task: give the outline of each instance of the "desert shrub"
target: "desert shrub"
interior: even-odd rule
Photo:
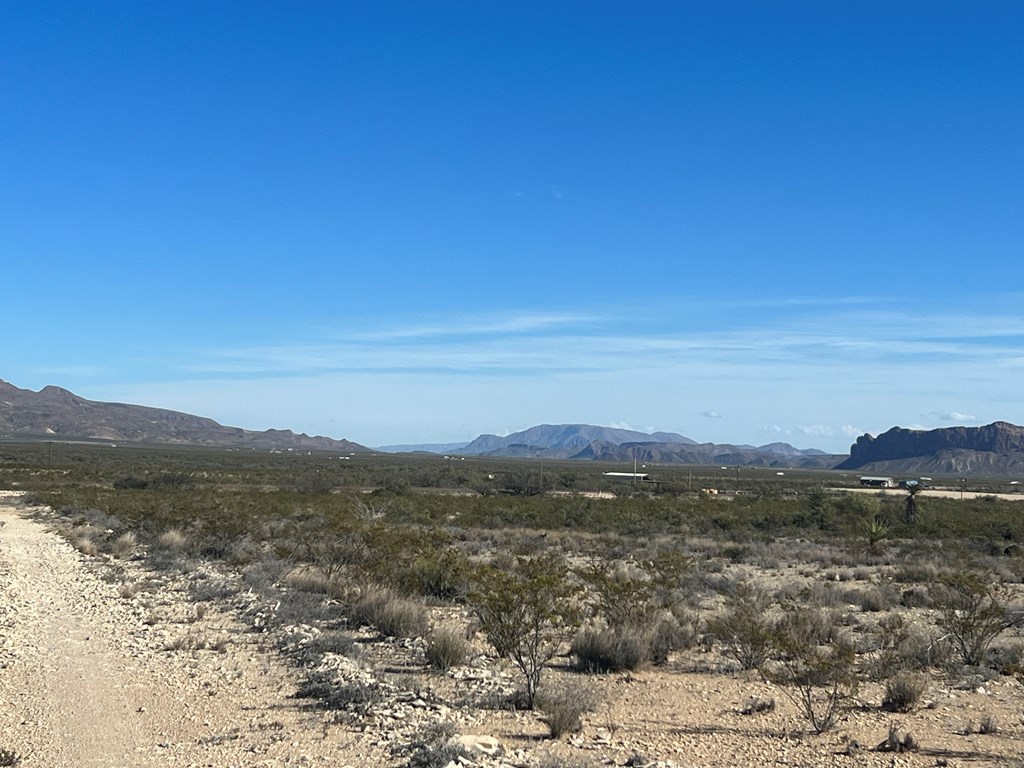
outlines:
[[[964,571],[943,576],[932,600],[940,613],[938,621],[939,626],[948,636],[955,652],[965,666],[982,666],[985,661],[992,642],[1013,623],[1009,615],[1005,600],[1007,593],[1006,586],[980,574]]]
[[[907,622],[900,614],[891,614],[881,618],[873,633],[877,646],[877,654],[866,667],[869,678],[876,680],[887,680],[898,673],[908,671],[923,670],[942,660],[937,648],[935,640]]]
[[[283,584],[290,588],[305,592],[320,594],[331,594],[335,592],[334,584],[330,578],[319,569],[311,567],[300,567],[292,570],[284,577]]]
[[[1024,646],[1018,643],[1011,644],[993,644],[989,649],[987,661],[988,666],[1003,675],[1015,675],[1019,670],[1024,669]]]
[[[409,579],[413,588],[425,596],[444,601],[461,601],[465,599],[470,587],[470,567],[466,557],[462,551],[453,547],[440,550],[432,550],[425,552],[411,564]]]
[[[770,601],[764,593],[745,583],[739,583],[726,599],[726,606],[723,614],[708,621],[708,630],[721,645],[723,654],[737,662],[742,670],[759,669],[768,657],[772,646],[772,626],[766,614]]]
[[[16,766],[20,764],[22,759],[18,753],[12,750],[4,748],[0,748],[0,766]]]
[[[774,660],[762,667],[765,676],[791,700],[816,733],[827,731],[835,725],[843,707],[856,691],[857,683],[854,666],[855,652],[853,645],[841,638],[832,638],[820,643],[822,635],[817,612],[810,610],[790,610],[785,620],[778,623],[770,634]]]
[[[87,556],[96,556],[99,552],[98,544],[92,538],[80,537],[78,538],[72,539],[72,544],[78,551]]]
[[[446,671],[465,662],[469,654],[470,646],[463,633],[449,627],[442,627],[434,630],[428,637],[425,652],[427,662],[433,667],[442,671]]]
[[[673,651],[685,648],[692,648],[698,641],[697,617],[684,611],[676,611],[657,620],[649,633],[648,642],[648,660],[657,665],[667,663],[669,654]]]
[[[130,557],[134,552],[138,544],[137,536],[131,531],[127,531],[119,536],[111,542],[110,547],[111,554],[120,559]]]
[[[926,688],[926,679],[920,675],[901,673],[886,682],[881,707],[887,711],[907,713],[913,710],[917,705]]]
[[[459,765],[469,761],[471,757],[464,747],[452,741],[455,734],[455,728],[449,723],[431,723],[423,728],[421,732],[414,737],[411,742],[394,750],[397,755],[407,757],[406,768],[445,768],[450,765]]]
[[[157,542],[160,547],[166,550],[176,552],[184,549],[188,542],[187,536],[178,528],[170,528],[165,531],[158,537]]]
[[[474,575],[474,587],[468,599],[479,621],[481,630],[498,655],[510,659],[524,676],[526,702],[532,709],[545,663],[555,654],[567,634],[578,625],[579,615],[575,600],[579,589],[568,577],[568,570],[563,560],[553,552],[535,557],[518,557],[510,571],[481,566]]]
[[[117,490],[137,490],[144,489],[149,487],[149,481],[145,478],[133,475],[128,475],[116,479],[113,483],[113,487]]]
[[[847,602],[856,605],[864,612],[880,612],[892,609],[895,598],[891,591],[874,586],[869,588],[852,590],[845,595]]]
[[[856,525],[856,529],[868,551],[873,553],[877,552],[879,543],[889,537],[892,531],[891,525],[881,516],[877,514],[869,514],[859,520]]]
[[[542,713],[542,719],[548,727],[552,738],[558,738],[566,734],[579,732],[582,728],[582,715],[594,710],[596,705],[596,697],[591,689],[576,682],[555,686],[548,686],[539,690],[535,702],[536,706]]]
[[[350,607],[350,617],[360,623],[375,626],[383,635],[391,637],[408,638],[420,637],[425,634],[429,626],[429,622],[426,608],[419,602],[399,596],[387,587],[369,586],[363,590],[359,597]]]
[[[602,619],[612,628],[643,625],[648,623],[653,612],[652,600],[655,592],[655,585],[641,570],[622,563],[617,568],[603,561],[577,572],[588,585],[595,615]]]
[[[315,699],[325,708],[333,710],[344,710],[359,716],[366,716],[383,697],[381,686],[375,681],[356,680],[352,681],[339,680],[330,674],[317,672],[309,676],[294,694],[295,698]]]
[[[921,608],[930,607],[931,603],[927,586],[917,586],[902,591],[900,598],[900,605],[909,608]]]
[[[576,661],[577,668],[585,672],[605,672],[636,669],[649,658],[650,640],[646,634],[640,631],[631,631],[625,628],[587,628],[578,633],[572,642],[570,650]]]

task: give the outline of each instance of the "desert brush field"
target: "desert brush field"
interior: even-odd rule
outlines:
[[[443,459],[439,457],[307,455],[10,443],[0,451],[0,765],[335,766],[845,766],[1024,765],[1023,506],[1004,483],[973,484],[974,497],[918,497],[911,515],[906,492],[850,493],[840,473],[673,468],[656,484],[613,484],[588,464]]]

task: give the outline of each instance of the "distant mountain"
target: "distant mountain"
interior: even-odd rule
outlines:
[[[60,387],[48,386],[37,392],[18,388],[0,379],[0,438],[83,439],[110,441],[267,449],[325,450],[347,452],[370,451],[366,447],[350,441],[295,433],[289,430],[252,431],[222,425],[210,419],[174,411],[136,405],[90,401]]]
[[[460,452],[467,455],[492,455],[496,456],[523,455],[525,449],[542,451],[547,458],[568,458],[595,441],[607,442],[616,445],[628,442],[659,442],[685,444],[695,444],[693,440],[678,434],[660,432],[651,434],[630,430],[581,424],[564,424],[560,425],[540,425],[502,437],[490,434],[481,435],[462,448]]]
[[[886,473],[915,473],[989,475],[1024,474],[1024,427],[1000,421],[981,427],[953,427],[930,430],[914,430],[895,427],[875,438],[868,434],[860,436],[852,446],[850,458],[838,465],[836,469],[859,470]]]
[[[376,450],[395,453],[410,453],[417,452],[443,454],[460,452],[468,444],[465,441],[456,443],[437,443],[415,444],[404,444],[379,446]]]
[[[710,443],[686,445],[663,443],[626,443],[618,445],[596,442],[570,458],[622,463],[636,461],[649,464],[679,463],[684,464],[718,464],[730,466],[752,466],[824,469],[833,467],[843,456],[829,455],[817,450],[801,450],[789,446],[787,451],[777,445],[770,449]]]
[[[663,432],[647,433],[589,425],[572,424],[568,425],[541,425],[503,437],[492,435],[482,435],[458,451],[463,454],[516,458],[549,458],[619,462],[670,463],[711,464],[829,468],[845,457],[829,455],[817,450],[801,450],[784,443],[775,443],[760,447],[707,443],[701,444],[680,434]]]

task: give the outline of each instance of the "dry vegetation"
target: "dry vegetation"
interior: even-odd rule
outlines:
[[[754,764],[760,761],[831,765],[838,755],[861,755],[859,764],[886,765],[885,752],[904,752],[912,765],[1012,763],[1020,759],[1024,694],[1021,677],[1024,558],[1017,543],[1024,534],[1018,501],[918,499],[914,523],[907,523],[903,495],[878,497],[838,493],[824,486],[830,475],[748,484],[748,493],[717,499],[685,487],[682,475],[654,490],[620,489],[618,499],[517,492],[538,482],[531,467],[393,460],[331,461],[324,457],[243,457],[210,453],[100,452],[53,469],[33,467],[27,450],[5,456],[0,484],[31,489],[83,554],[112,562],[137,557],[150,572],[188,580],[197,608],[213,599],[231,606],[253,631],[268,633],[302,672],[295,695],[329,711],[335,728],[388,727],[394,765],[442,767],[459,758],[524,765]],[[167,651],[224,650],[231,640],[188,630],[168,642]],[[560,490],[605,490],[576,465],[546,470]],[[502,757],[473,736],[495,736]]]

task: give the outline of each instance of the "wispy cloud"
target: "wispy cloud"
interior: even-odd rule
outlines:
[[[475,409],[490,415],[485,432],[501,425],[567,421],[639,423],[686,434],[697,426],[677,417],[679,397],[718,404],[720,408],[690,411],[697,424],[745,425],[745,435],[709,434],[715,441],[754,442],[758,431],[753,425],[775,422],[763,432],[843,451],[851,438],[908,421],[908,412],[930,422],[962,423],[991,418],[1008,418],[1024,409],[1024,397],[1014,386],[1024,350],[1024,319],[996,312],[931,315],[924,310],[900,311],[860,304],[825,307],[812,302],[776,311],[762,307],[753,313],[719,310],[712,328],[702,310],[699,320],[655,308],[604,308],[600,311],[527,311],[432,318],[416,322],[317,329],[297,334],[294,342],[269,345],[223,346],[184,351],[164,378],[230,382],[235,389],[262,381],[261,389],[277,391],[271,381],[286,378],[294,387],[305,381],[324,399],[330,391],[351,393],[356,381],[372,402],[393,396],[388,407],[407,422],[420,420],[423,402],[438,413],[459,414]],[[950,402],[961,404],[955,411],[943,407]],[[377,441],[401,442],[381,434]],[[992,414],[993,403],[1006,411]]]
[[[973,415],[955,411],[933,411],[922,415],[926,418],[933,419],[937,421],[946,422],[967,423],[976,422],[977,418]]]

